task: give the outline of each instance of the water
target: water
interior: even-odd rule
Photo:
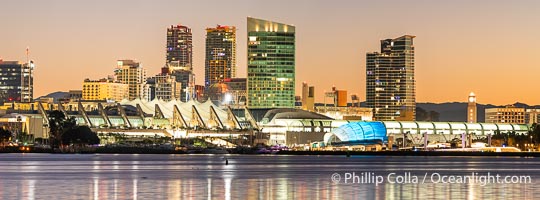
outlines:
[[[540,158],[500,157],[400,157],[378,156],[299,156],[257,155],[227,155],[229,165],[225,165],[224,155],[162,155],[64,154],[0,154],[0,199],[435,199],[537,199],[540,195],[540,185],[536,184],[540,179]],[[463,177],[476,173],[485,176],[488,172],[492,175],[498,174],[502,176],[530,176],[531,183],[486,183],[483,187],[481,183],[432,183],[430,175],[437,173],[443,176]],[[352,179],[345,180],[347,173],[354,173],[360,178],[361,173],[384,177],[384,182],[376,185],[367,178],[361,183],[352,183]],[[390,183],[387,176],[392,173],[391,181],[396,181],[397,175],[402,175],[403,180],[412,180],[410,177],[415,176],[421,181],[427,173],[427,180],[422,183]],[[341,179],[337,182],[334,173],[338,174]],[[409,179],[403,176],[410,172]]]

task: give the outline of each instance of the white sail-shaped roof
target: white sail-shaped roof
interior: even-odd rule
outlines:
[[[194,105],[197,110],[203,121],[207,122],[210,118],[211,114],[211,106],[213,107],[217,115],[222,122],[222,123],[226,120],[228,115],[227,112],[221,109],[211,101],[206,101],[203,103],[193,100],[186,102],[182,102],[178,100],[172,100],[167,102],[160,99],[155,99],[149,102],[144,100],[137,99],[130,101],[126,100],[122,100],[120,103],[124,105],[130,105],[135,107],[138,105],[141,107],[142,111],[148,114],[155,114],[155,106],[158,105],[162,112],[165,118],[171,119],[173,117],[174,109],[175,104],[186,121],[192,121],[192,108]]]
[[[151,101],[146,103],[147,107],[150,108],[155,112],[155,105],[158,105],[163,114],[165,118],[172,118],[173,114],[173,113],[172,109],[167,109],[165,105],[166,105],[166,102],[162,100],[160,100],[156,98],[157,99],[155,99]]]
[[[203,105],[204,108],[208,108],[209,113],[210,111],[210,106],[213,106],[219,118],[224,122],[224,120],[226,120],[228,115],[227,112],[219,108],[219,106],[215,104],[210,100],[208,100],[204,102]]]
[[[129,104],[130,101],[127,99],[124,99],[119,102],[122,106],[123,105]]]
[[[155,113],[154,112],[154,108],[150,108],[146,105],[146,101],[140,100],[142,99],[136,98],[138,99],[135,99],[126,103],[121,103],[125,101],[120,102],[120,104],[126,105],[130,105],[136,107],[138,103],[139,107],[140,106],[144,113],[151,114]]]

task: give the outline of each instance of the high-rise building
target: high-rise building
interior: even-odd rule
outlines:
[[[207,89],[210,85],[221,82],[226,79],[236,77],[236,27],[232,26],[218,26],[214,28],[206,28],[206,47],[205,70],[205,86]]]
[[[302,103],[302,109],[311,111],[315,111],[314,101],[315,97],[315,90],[314,86],[309,86],[308,83],[304,82],[302,84],[302,95],[301,99]]]
[[[116,80],[121,83],[129,85],[128,94],[128,99],[133,100],[139,98],[148,100],[148,93],[146,85],[146,71],[139,62],[136,62],[132,60],[118,60],[116,69],[114,70]]]
[[[247,55],[248,59],[247,86],[248,101],[247,103],[249,108],[293,108],[295,104],[295,26],[259,19],[247,17],[248,44]]]
[[[165,73],[162,73],[148,79],[147,80],[149,91],[150,96],[149,99],[152,100],[156,98],[166,101],[176,100],[181,98],[181,83],[176,81],[175,77]]]
[[[0,60],[0,103],[9,102],[33,102],[33,76],[34,64],[32,60],[27,63],[21,63],[17,61],[6,61]]]
[[[186,26],[180,25],[172,25],[167,29],[166,60],[167,64],[172,61],[178,61],[180,66],[186,67],[190,70],[192,70],[192,33],[190,28]]]
[[[488,123],[502,123],[521,124],[525,124],[525,108],[518,108],[514,106],[510,105],[503,108],[493,108],[485,109],[485,122]]]
[[[190,67],[181,66],[179,62],[180,61],[174,61],[167,63],[167,64],[163,69],[162,67],[162,71],[167,71],[166,73],[171,75],[175,77],[176,82],[179,82],[181,85],[181,91],[180,100],[184,102],[186,102],[194,98],[195,94],[195,78],[193,72],[188,68]]]
[[[167,68],[168,72],[167,73],[174,76],[177,82],[181,83],[181,95],[180,100],[186,102],[193,98],[194,94],[194,88],[195,78],[193,73],[192,50],[192,33],[190,28],[186,26],[180,25],[171,25],[167,30],[166,65],[164,68]]]
[[[397,38],[381,40],[381,52],[366,53],[366,100],[367,106],[374,109],[374,116],[375,120],[384,121],[392,120],[411,121],[415,121],[415,110],[416,106],[415,101],[414,51],[413,40],[414,36],[409,35],[405,35]]]
[[[467,122],[470,123],[476,123],[477,121],[477,112],[476,97],[474,93],[472,91],[469,95],[468,101],[467,116]]]
[[[129,85],[121,83],[117,81],[110,79],[102,78],[104,79],[96,80],[85,79],[83,83],[82,100],[101,100],[120,101],[128,98]]]

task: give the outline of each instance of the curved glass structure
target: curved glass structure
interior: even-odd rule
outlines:
[[[453,122],[438,122],[400,121],[383,121],[386,128],[388,134],[401,134],[405,133],[416,134],[421,134],[425,133],[430,134],[457,134],[468,133],[478,135],[484,135],[493,134],[497,132],[501,132],[503,133],[510,132],[514,132],[520,134],[526,134],[530,129],[528,125],[524,124],[504,124],[482,123],[475,123]]]
[[[374,143],[385,143],[388,139],[385,125],[381,122],[352,122],[340,126],[329,133],[325,134],[324,139],[326,144],[337,143]]]

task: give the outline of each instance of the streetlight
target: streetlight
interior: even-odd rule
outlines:
[[[534,151],[533,137],[533,135],[530,135],[530,149],[533,149]]]
[[[17,144],[19,141],[20,136],[21,132],[20,129],[22,129],[22,127],[21,123],[22,119],[21,116],[17,116],[16,119],[17,122],[16,123],[15,129],[16,129],[15,131],[16,135],[15,133],[15,137]]]

